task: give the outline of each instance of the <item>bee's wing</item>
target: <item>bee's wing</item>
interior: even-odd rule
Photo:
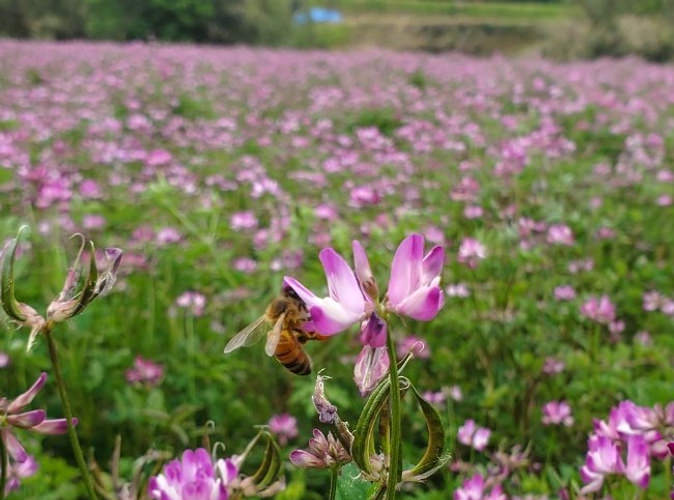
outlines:
[[[265,349],[266,354],[271,357],[274,356],[277,347],[280,340],[284,321],[285,317],[285,313],[280,315],[273,328],[268,334]]]
[[[225,346],[224,353],[227,354],[243,346],[249,346],[254,344],[262,339],[265,333],[263,328],[261,328],[265,322],[265,316],[263,315],[236,334]]]

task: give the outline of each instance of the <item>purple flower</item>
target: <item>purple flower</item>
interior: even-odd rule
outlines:
[[[166,227],[159,230],[156,235],[156,240],[158,245],[163,246],[179,242],[182,238],[182,235],[174,228],[170,227]]]
[[[553,225],[548,228],[547,237],[547,242],[551,244],[565,245],[568,246],[573,245],[574,241],[573,233],[569,227],[565,225]]]
[[[488,487],[483,477],[478,473],[463,482],[461,488],[454,491],[453,498],[455,500],[507,500],[506,496],[503,492],[500,485],[494,485],[488,493]]]
[[[576,296],[575,290],[571,286],[567,285],[562,285],[564,286],[559,286],[555,288],[554,293],[555,299],[559,301],[566,301],[573,300]]]
[[[238,469],[234,461],[230,459],[219,459],[214,466],[210,455],[204,448],[193,450],[185,450],[181,460],[174,460],[165,465],[161,474],[150,478],[148,486],[148,494],[151,499],[160,500],[227,500],[229,495],[227,487],[237,476]]]
[[[7,367],[10,363],[10,359],[9,355],[4,352],[0,351],[0,369]]]
[[[250,211],[243,211],[232,214],[230,218],[230,226],[234,231],[247,230],[255,229],[258,225],[258,221],[254,213]]]
[[[601,324],[610,324],[615,318],[616,313],[614,305],[606,294],[599,297],[590,297],[581,307],[581,313],[588,318]]]
[[[403,240],[399,246],[393,258],[387,294],[387,308],[392,311],[422,321],[429,321],[436,316],[443,304],[443,294],[440,285],[440,277],[444,263],[444,249],[440,246],[435,246],[424,257],[424,237],[419,234],[412,234]]]
[[[475,239],[471,238],[464,238],[461,243],[459,248],[457,260],[471,268],[476,268],[478,261],[486,259],[487,253],[484,245]]]
[[[465,421],[463,425],[459,427],[457,434],[458,441],[467,446],[471,446],[478,451],[483,451],[489,440],[491,432],[488,428],[480,427],[476,427],[474,420],[470,419]]]
[[[643,294],[643,309],[646,311],[653,311],[657,310],[660,306],[662,298],[659,292],[655,291],[650,291]]]
[[[268,424],[270,432],[276,435],[280,444],[285,445],[288,441],[297,437],[298,433],[297,422],[296,418],[287,413],[271,416]]]
[[[542,423],[545,425],[557,425],[562,424],[568,427],[573,424],[574,420],[571,414],[571,409],[567,402],[561,401],[550,401],[543,406],[543,410]]]
[[[313,436],[309,441],[308,449],[304,450],[296,450],[290,453],[290,460],[296,467],[311,468],[329,468],[333,466],[348,463],[351,459],[349,453],[339,441],[330,432],[326,437],[319,429],[313,429]]]
[[[141,383],[150,386],[155,386],[159,384],[163,378],[164,372],[163,366],[150,360],[137,356],[134,361],[133,367],[127,370],[125,375],[128,383]]]
[[[557,374],[563,371],[565,367],[565,363],[562,361],[552,357],[546,357],[543,367],[543,372],[549,375]]]
[[[588,445],[589,450],[587,455],[585,465],[580,469],[581,478],[586,484],[581,490],[581,494],[585,494],[598,491],[602,486],[605,476],[611,474],[622,474],[624,467],[617,445],[609,437],[593,435],[589,438]]]
[[[206,303],[206,297],[201,293],[193,291],[187,291],[180,295],[176,300],[176,305],[182,308],[189,309],[194,316],[199,316],[203,315]]]
[[[19,488],[20,486],[21,479],[32,476],[38,471],[38,464],[33,456],[28,455],[26,459],[22,462],[8,462],[7,480],[4,493],[7,495],[11,492]]]
[[[368,301],[363,294],[359,283],[354,273],[344,259],[331,248],[321,250],[319,257],[324,268],[328,285],[329,296],[320,298],[293,277],[284,276],[284,285],[292,288],[306,305],[310,313],[312,322],[317,332],[323,335],[333,335],[340,332],[363,319],[366,314],[366,305]]]
[[[423,398],[430,403],[437,406],[442,406],[446,401],[447,395],[442,391],[437,391],[435,392],[431,391],[427,391],[422,394]]]
[[[40,391],[46,382],[47,374],[43,372],[29,389],[11,401],[0,397],[0,436],[10,456],[15,462],[22,463],[29,459],[23,447],[12,432],[12,428],[25,429],[44,434],[56,435],[67,433],[67,419],[46,419],[46,412],[40,409],[38,410],[20,411],[31,402]],[[77,425],[77,420],[73,418],[73,425]]]

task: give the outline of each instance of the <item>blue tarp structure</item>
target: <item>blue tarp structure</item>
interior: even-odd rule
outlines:
[[[298,12],[294,14],[293,19],[296,24],[306,24],[310,22],[315,23],[340,23],[344,20],[342,14],[337,10],[319,7],[312,7],[306,12]]]

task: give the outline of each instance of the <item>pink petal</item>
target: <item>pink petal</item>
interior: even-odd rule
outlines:
[[[306,304],[309,309],[314,305],[320,302],[320,298],[315,295],[312,291],[307,288],[296,279],[285,275],[284,280],[284,285],[290,287],[294,291],[295,291],[302,301]]]
[[[7,409],[8,413],[15,413],[25,406],[29,404],[34,398],[44,385],[44,384],[48,375],[43,371],[35,382],[27,391],[20,395],[11,402]]]
[[[403,240],[400,244],[394,255],[391,267],[391,274],[389,282],[387,295],[390,303],[396,305],[406,298],[410,293],[419,287],[422,276],[422,266],[424,239],[422,235],[418,234],[412,234]]]
[[[314,455],[304,450],[296,450],[291,452],[289,458],[291,462],[296,466],[301,467],[307,467],[318,468],[325,467],[325,463],[320,459]]]
[[[443,301],[443,294],[440,286],[433,286],[431,287],[422,287],[415,291],[396,306],[394,310],[399,313],[421,321],[428,321],[434,318],[442,307]]]
[[[445,255],[443,246],[434,246],[424,258],[422,262],[423,279],[423,283],[427,284],[437,277],[441,275],[444,264]]]
[[[36,432],[43,434],[54,435],[58,435],[66,433],[68,428],[66,418],[60,419],[48,419],[43,421],[39,424],[31,429]],[[77,418],[72,418],[73,426],[75,426],[79,423]]]
[[[24,428],[31,428],[39,424],[44,420],[46,416],[46,411],[39,409],[18,414],[8,415],[7,418],[8,423],[14,426]]]
[[[341,304],[346,308],[352,311],[363,312],[365,305],[365,300],[355,275],[345,260],[331,248],[326,248],[319,253],[319,257],[324,268],[328,285],[329,294],[332,299]]]
[[[3,428],[5,429],[0,430],[0,437],[3,441],[11,458],[17,462],[21,463],[27,460],[28,456],[25,450],[21,444],[11,432],[8,428]]]
[[[365,345],[359,354],[354,367],[354,380],[362,396],[364,396],[371,392],[383,377],[387,374],[390,364],[389,358],[385,347],[372,348],[370,345]]]
[[[361,314],[354,313],[344,308],[338,303],[329,298],[322,300],[320,305],[317,305],[310,308],[310,312],[313,326],[319,334],[329,336],[338,333],[349,327],[361,319]]]

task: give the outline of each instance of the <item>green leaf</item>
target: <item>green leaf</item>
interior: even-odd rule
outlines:
[[[358,468],[355,464],[351,463],[342,468],[337,483],[336,500],[343,500],[364,499],[369,498],[374,491],[376,486],[362,479],[360,476]]]

